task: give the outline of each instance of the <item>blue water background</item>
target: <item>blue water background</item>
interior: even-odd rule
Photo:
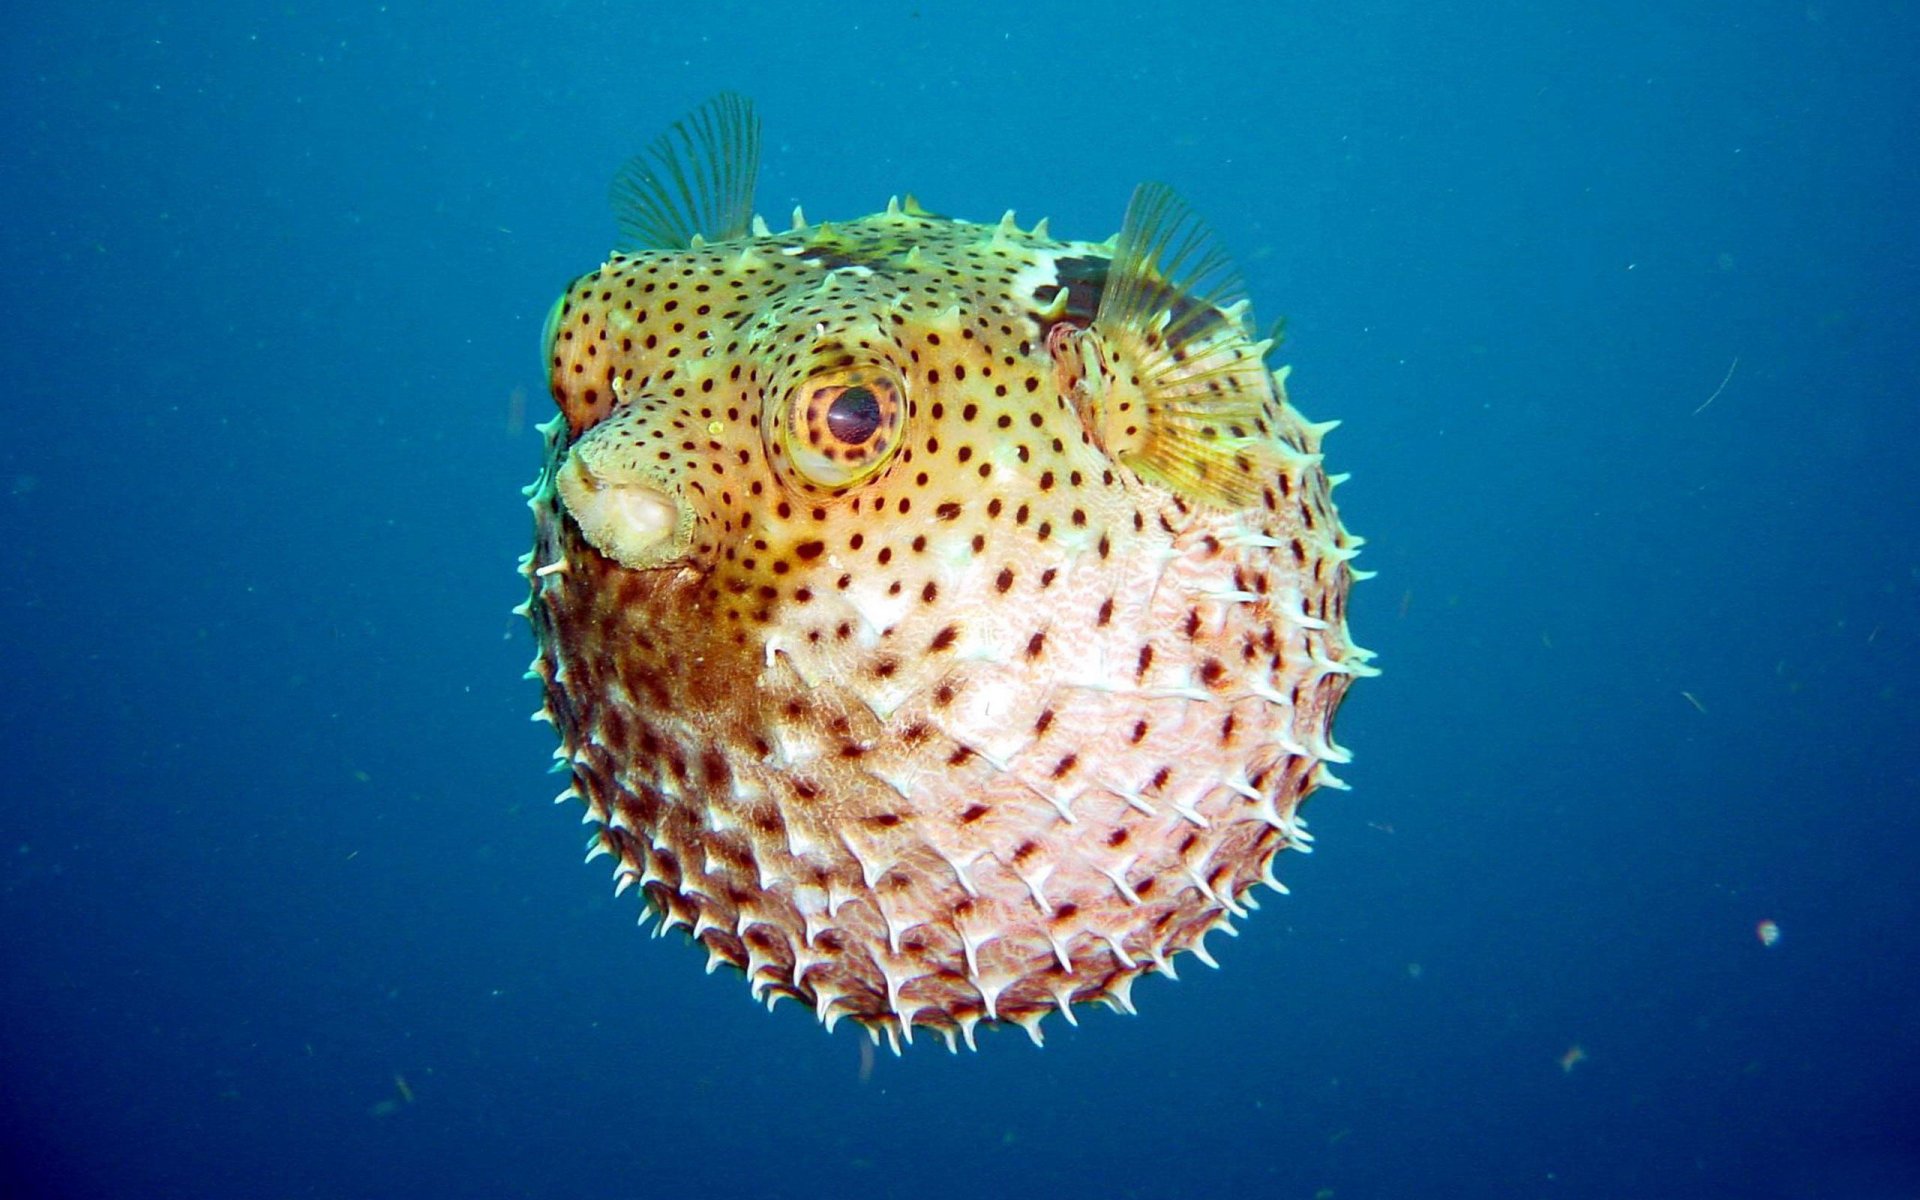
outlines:
[[[1737,2],[1244,5],[875,4],[40,4],[12,12],[0,40],[5,405],[0,818],[0,1188],[15,1196],[238,1197],[1909,1197],[1920,1195],[1920,758],[1920,369],[1920,118],[1915,5]],[[1357,688],[1339,722],[1353,788],[1309,803],[1318,848],[1206,969],[1136,989],[1141,1014],[1049,1021],[1044,1051],[1013,1030],[958,1058],[926,1043],[868,1064],[850,1025],[828,1038],[794,1005],[768,1016],[681,940],[641,936],[555,790],[516,604],[544,394],[535,341],[550,299],[611,245],[604,183],[656,131],[721,87],[752,93],[768,127],[761,211],[851,218],[910,188],[939,211],[990,221],[1010,206],[1073,237],[1111,233],[1137,180],[1169,180],[1212,222],[1268,317],[1286,314],[1296,404],[1345,425],[1327,444],[1348,526],[1370,538],[1351,623],[1387,671]]]

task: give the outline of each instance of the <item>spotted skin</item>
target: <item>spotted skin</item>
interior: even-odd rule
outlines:
[[[1330,740],[1330,721],[1352,677],[1373,672],[1347,635],[1345,607],[1357,540],[1342,531],[1319,456],[1321,431],[1287,405],[1279,378],[1260,370],[1252,501],[1222,508],[1153,481],[1109,454],[1072,395],[1078,368],[1058,347],[1092,322],[1114,247],[935,216],[911,205],[854,221],[617,256],[569,287],[551,324],[551,387],[560,409],[531,502],[537,524],[528,609],[561,766],[595,827],[589,857],[611,856],[619,889],[637,884],[663,928],[681,927],[769,1003],[793,996],[830,1024],[845,1016],[892,1040],[924,1029],[971,1044],[979,1022],[1018,1022],[1037,1038],[1042,1015],[1096,1000],[1131,1012],[1130,987],[1245,912],[1279,850],[1307,848],[1298,805],[1347,755]],[[894,383],[891,443],[807,467],[823,417],[807,411],[810,380],[842,385],[849,370]],[[1232,314],[1208,311],[1217,335],[1246,340]],[[628,484],[643,500],[633,509],[602,502]],[[866,432],[865,406],[840,426]]]

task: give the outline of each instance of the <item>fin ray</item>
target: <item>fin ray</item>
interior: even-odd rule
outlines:
[[[620,232],[619,250],[690,248],[698,237],[710,242],[744,238],[750,230],[760,151],[760,123],[750,101],[732,92],[717,94],[658,137],[641,153],[623,165],[610,186],[609,197]]]
[[[1118,454],[1135,471],[1202,503],[1236,507],[1255,499],[1274,468],[1273,446],[1279,411],[1259,346],[1248,335],[1250,316],[1241,279],[1205,224],[1165,184],[1145,183],[1134,191],[1092,325],[1116,361],[1116,380],[1137,388],[1145,417]]]
[[[1174,318],[1168,329],[1168,338],[1178,341],[1185,325],[1190,325],[1209,308],[1222,309],[1245,300],[1245,285],[1211,232],[1168,185],[1148,181],[1136,187],[1115,245],[1109,275],[1099,308],[1099,316],[1116,323],[1153,320],[1161,311],[1170,311]]]

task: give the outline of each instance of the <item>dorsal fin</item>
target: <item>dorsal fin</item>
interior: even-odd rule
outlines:
[[[742,238],[748,234],[753,216],[753,195],[759,164],[760,124],[750,101],[734,93],[720,93],[671,127],[619,170],[610,186],[610,200],[621,235],[618,250],[689,248],[697,236],[711,242]]]
[[[1243,284],[1208,229],[1166,184],[1145,183],[1135,191],[1115,247],[1092,327],[1116,367],[1106,424],[1116,426],[1111,449],[1134,470],[1202,503],[1236,507],[1256,499],[1272,473],[1271,445],[1277,405],[1261,357],[1264,347],[1247,336]],[[1134,402],[1143,410],[1117,421],[1119,406]]]

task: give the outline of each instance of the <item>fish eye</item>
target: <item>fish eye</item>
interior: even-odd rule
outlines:
[[[828,432],[843,445],[857,447],[869,441],[879,430],[881,419],[879,402],[869,386],[855,385],[846,389],[827,406],[826,421]]]
[[[888,461],[897,444],[905,409],[900,381],[886,369],[872,365],[835,368],[810,376],[795,391],[784,433],[795,469],[807,482],[826,487],[846,487],[874,474]]]
[[[553,353],[553,345],[564,308],[569,297],[569,293],[563,292],[553,303],[544,323],[539,344],[539,353],[544,365]]]

